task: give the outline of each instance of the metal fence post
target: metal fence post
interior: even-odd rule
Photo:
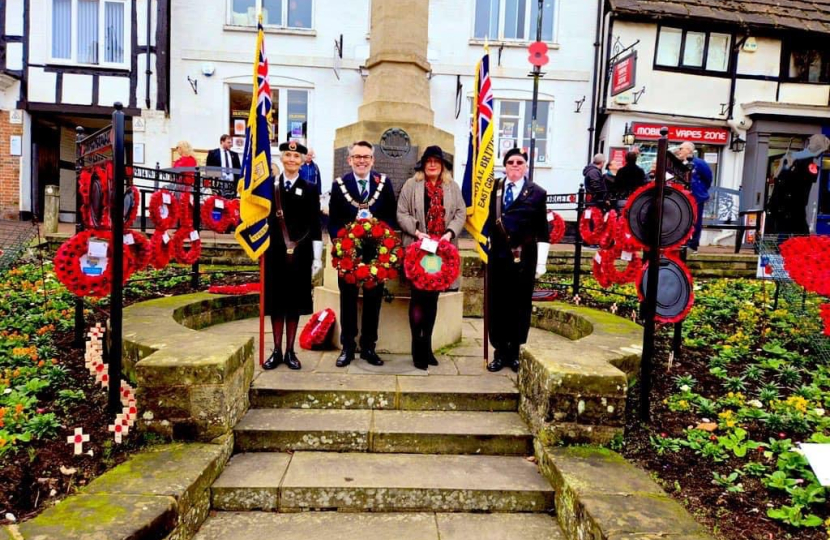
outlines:
[[[194,189],[193,198],[194,202],[193,207],[193,230],[198,232],[200,229],[201,198],[202,180],[201,172],[199,167],[196,167],[194,183]],[[200,285],[199,280],[199,262],[198,259],[192,264],[192,275],[191,288],[197,291]]]
[[[80,143],[84,138],[84,128],[80,126],[76,126],[76,160],[75,169],[76,175],[75,212],[76,218],[75,233],[77,234],[83,231],[84,226],[81,211],[80,178],[84,163],[83,148]],[[74,336],[73,345],[77,348],[83,348],[85,345],[84,333],[85,329],[85,324],[83,308],[83,299],[76,295],[75,302],[74,325]]]
[[[121,393],[123,297],[124,251],[123,241],[124,217],[123,209],[125,186],[125,118],[122,104],[117,101],[112,115],[113,149],[114,189],[110,203],[110,215],[112,226],[112,248],[113,252],[112,269],[112,285],[110,315],[111,341],[109,360],[109,373],[108,400],[110,412],[117,413],[121,411]]]
[[[643,348],[640,370],[640,386],[639,417],[642,422],[650,422],[650,397],[652,384],[653,358],[655,349],[656,315],[660,259],[660,248],[662,241],[663,204],[667,164],[668,134],[668,129],[663,126],[658,144],[658,149],[655,182],[655,194],[653,206],[650,213],[651,238],[649,244],[646,296],[641,309],[644,321]]]
[[[577,196],[577,216],[575,236],[574,266],[573,275],[573,296],[577,296],[580,290],[581,272],[582,242],[579,226],[585,207],[585,190],[583,185],[580,185]]]

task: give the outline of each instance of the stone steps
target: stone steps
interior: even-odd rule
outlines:
[[[251,408],[260,408],[427,410],[466,411],[517,411],[519,394],[512,380],[507,377],[493,376],[433,376],[360,375],[341,373],[309,373],[275,370],[261,373],[253,382],[250,392]]]
[[[339,540],[400,540],[404,539],[431,540],[500,540],[511,539],[534,540],[564,540],[565,536],[560,531],[554,518],[544,514],[511,514],[383,513],[365,513],[313,512],[282,514],[276,513],[220,512],[209,518],[194,540],[219,540],[251,538],[278,538],[282,540],[305,540],[319,538],[323,536]]]
[[[548,481],[540,474],[535,464],[521,457],[411,454],[336,453],[330,452],[297,452],[293,454],[258,452],[235,455],[211,489],[212,508],[216,510],[277,510],[283,512],[293,512],[305,510],[331,510],[389,512],[407,511],[462,512],[527,512],[540,513],[552,511],[554,506],[554,492]]]
[[[234,429],[236,452],[265,451],[291,451],[314,450],[389,453],[508,455],[532,455],[532,435],[518,414],[510,412],[439,411],[352,410],[251,409]]]

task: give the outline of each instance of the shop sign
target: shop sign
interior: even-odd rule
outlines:
[[[612,71],[611,96],[613,97],[634,87],[636,83],[636,71],[637,53],[636,52],[614,63]]]
[[[687,141],[700,144],[725,145],[729,144],[729,130],[722,128],[711,127],[679,126],[645,123],[633,123],[632,127],[636,140],[658,140],[660,137],[660,131],[663,127],[667,127],[669,131],[668,138],[671,141],[678,142]]]
[[[610,147],[609,150],[608,163],[616,163],[619,168],[625,165],[625,159],[628,149],[624,147]]]

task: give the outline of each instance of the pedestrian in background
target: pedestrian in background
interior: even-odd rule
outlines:
[[[696,252],[699,247],[702,231],[704,207],[705,203],[710,198],[709,191],[712,185],[713,179],[713,173],[707,162],[695,156],[695,146],[693,142],[686,141],[681,144],[676,153],[677,157],[683,161],[689,161],[692,165],[691,183],[690,188],[693,196],[697,203],[697,215],[693,234],[687,245],[691,250]]]

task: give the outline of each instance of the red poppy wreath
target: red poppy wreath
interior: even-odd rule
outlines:
[[[460,257],[457,249],[452,243],[445,241],[440,241],[435,254],[430,253],[420,248],[423,243],[419,240],[409,245],[406,249],[404,268],[406,276],[417,289],[428,291],[443,291],[449,288],[458,277],[460,270]]]
[[[150,265],[156,269],[162,269],[168,265],[173,255],[173,250],[172,237],[167,231],[161,230],[156,230],[150,239],[151,247],[151,253]]]
[[[150,201],[150,216],[156,230],[163,231],[175,227],[178,217],[178,202],[173,193],[164,188],[152,194]]]
[[[322,347],[326,342],[329,334],[336,320],[335,312],[330,307],[313,314],[302,330],[300,337],[300,346],[304,349],[310,350]]]
[[[612,283],[620,284],[631,283],[636,283],[639,279],[643,266],[643,262],[639,254],[635,251],[627,251],[616,245],[611,249],[605,251],[602,259],[603,275]],[[619,258],[628,263],[623,271],[618,270],[615,263]]]
[[[403,259],[404,253],[400,240],[393,230],[385,223],[375,218],[354,221],[342,229],[333,240],[332,251],[332,265],[338,272],[339,277],[349,284],[361,285],[370,289],[391,279],[398,278],[398,267]],[[364,260],[364,253],[373,253],[375,258]]]
[[[189,265],[197,262],[201,254],[201,240],[197,232],[190,228],[179,228],[173,237],[172,243],[173,255],[176,261],[180,263]],[[185,242],[190,244],[189,249],[185,249]]]
[[[549,243],[556,244],[560,242],[564,236],[566,227],[564,219],[556,212],[548,211],[547,215],[547,219],[550,226]]]
[[[607,272],[607,265],[604,260],[611,258],[613,263],[613,258],[614,256],[612,250],[600,249],[595,255],[592,262],[592,271],[594,277],[602,288],[609,288],[613,283],[613,282]]]
[[[142,270],[148,266],[153,254],[152,246],[150,241],[143,233],[136,231],[127,229],[124,233],[124,248],[130,252],[130,259],[129,274]]]
[[[585,210],[579,223],[579,229],[580,235],[584,244],[593,245],[599,245],[602,247],[609,248],[614,239],[614,233],[616,222],[616,211],[613,210],[604,215],[598,208],[589,208]]]
[[[86,230],[76,234],[59,247],[54,259],[56,277],[68,290],[77,296],[92,296],[101,297],[110,294],[112,282],[112,271],[110,262],[112,257],[111,233],[107,231],[100,231]],[[90,240],[97,240],[102,243],[106,244],[106,257],[90,257]],[[131,273],[130,269],[133,264],[129,250],[124,252],[124,270],[123,280],[125,283]]]
[[[190,193],[183,193],[179,201],[178,210],[179,224],[181,228],[192,228],[193,224],[194,202],[194,196]]]
[[[234,222],[233,208],[229,204],[230,202],[222,197],[213,195],[207,198],[202,206],[200,211],[201,215],[202,224],[214,231],[220,233],[225,233]]]
[[[783,258],[784,268],[792,280],[805,289],[823,296],[830,296],[830,237],[818,236],[811,236],[793,237],[780,244],[780,252]]]

